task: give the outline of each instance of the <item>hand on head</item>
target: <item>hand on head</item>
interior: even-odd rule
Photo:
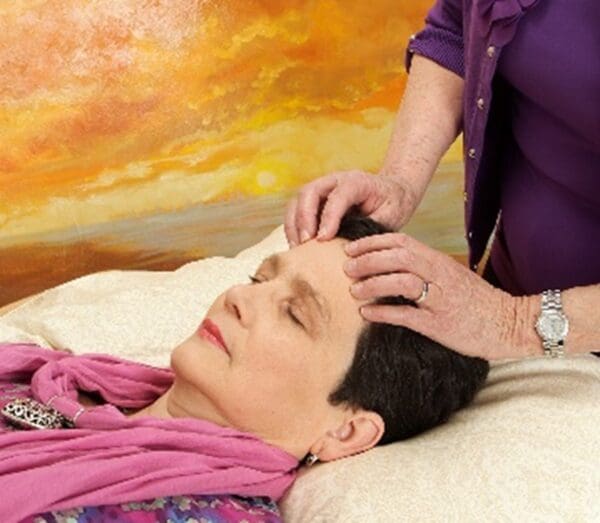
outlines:
[[[404,186],[390,177],[373,175],[360,171],[336,172],[309,183],[301,189],[297,197],[292,200],[288,206],[285,219],[284,228],[290,245],[297,245],[315,237],[321,240],[330,240],[336,236],[341,219],[353,206],[363,215],[391,229],[396,229],[408,221],[417,204],[416,199],[410,188]]]
[[[388,296],[402,296],[418,302],[418,308],[397,305],[371,305],[361,308],[361,314],[367,320],[399,325],[413,329],[462,354],[491,360],[514,357],[527,334],[526,326],[519,328],[514,323],[522,307],[516,298],[491,286],[480,277],[445,254],[429,247],[405,234],[389,231],[408,220],[417,203],[411,193],[390,177],[369,175],[359,171],[334,173],[318,179],[306,185],[288,207],[284,229],[291,245],[314,236],[318,226],[317,239],[328,239],[336,235],[341,218],[352,205],[361,213],[381,223],[389,229],[385,233],[363,238],[346,246],[346,253],[352,258],[345,263],[346,274],[357,281],[351,288],[352,295],[362,300],[374,300]]]
[[[346,246],[346,251],[352,258],[346,262],[345,268],[347,275],[358,281],[351,286],[351,293],[361,301],[372,301],[385,296],[405,296],[413,301],[424,294],[424,282],[428,291],[417,307],[371,304],[361,308],[361,313],[365,319],[408,327],[462,354],[491,360],[511,357],[517,350],[518,334],[514,324],[516,299],[503,291],[492,286],[475,273],[449,256],[430,247],[403,233],[389,233],[360,239]]]

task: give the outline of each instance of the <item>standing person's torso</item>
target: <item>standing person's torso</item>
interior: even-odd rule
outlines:
[[[520,20],[514,38],[502,51],[496,72],[509,86],[510,136],[504,147],[500,205],[502,210],[500,231],[491,256],[494,268],[503,286],[515,294],[535,293],[548,288],[562,288],[600,282],[600,3],[595,0],[541,0]]]

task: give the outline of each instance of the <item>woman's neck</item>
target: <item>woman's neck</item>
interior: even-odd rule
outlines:
[[[168,391],[151,404],[144,408],[128,415],[129,418],[147,417],[147,416],[159,418],[167,418],[184,417],[174,415],[169,409],[168,397],[171,390],[170,388]]]

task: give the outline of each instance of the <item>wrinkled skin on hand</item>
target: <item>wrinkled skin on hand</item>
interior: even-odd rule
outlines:
[[[319,239],[326,240],[332,239],[338,230],[341,219],[350,207],[356,206],[362,214],[392,229],[397,229],[406,223],[412,214],[418,202],[416,197],[410,188],[402,184],[397,180],[387,176],[369,174],[364,171],[350,171],[333,173],[317,179],[304,186],[288,206],[284,226],[288,242],[293,246],[317,236]]]
[[[490,285],[479,276],[450,257],[423,244],[403,233],[390,233],[358,239],[345,247],[349,257],[344,268],[349,277],[361,280],[351,285],[350,292],[359,300],[373,300],[381,296],[400,295],[415,301],[421,294],[424,280],[430,284],[427,296],[417,307],[396,305],[369,305],[361,307],[361,312],[367,320],[405,326],[419,332],[445,346],[466,355],[484,358],[488,360],[519,357],[522,333],[533,326],[524,325],[519,314],[520,299]]]

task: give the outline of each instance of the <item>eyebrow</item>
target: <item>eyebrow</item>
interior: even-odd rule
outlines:
[[[329,322],[331,318],[331,311],[327,300],[322,294],[318,293],[310,283],[299,276],[296,276],[292,279],[291,286],[295,294],[305,301],[312,305],[312,308],[317,310],[323,322]],[[275,274],[279,274],[284,264],[282,257],[278,254],[273,254],[263,260],[258,269],[271,269]]]

